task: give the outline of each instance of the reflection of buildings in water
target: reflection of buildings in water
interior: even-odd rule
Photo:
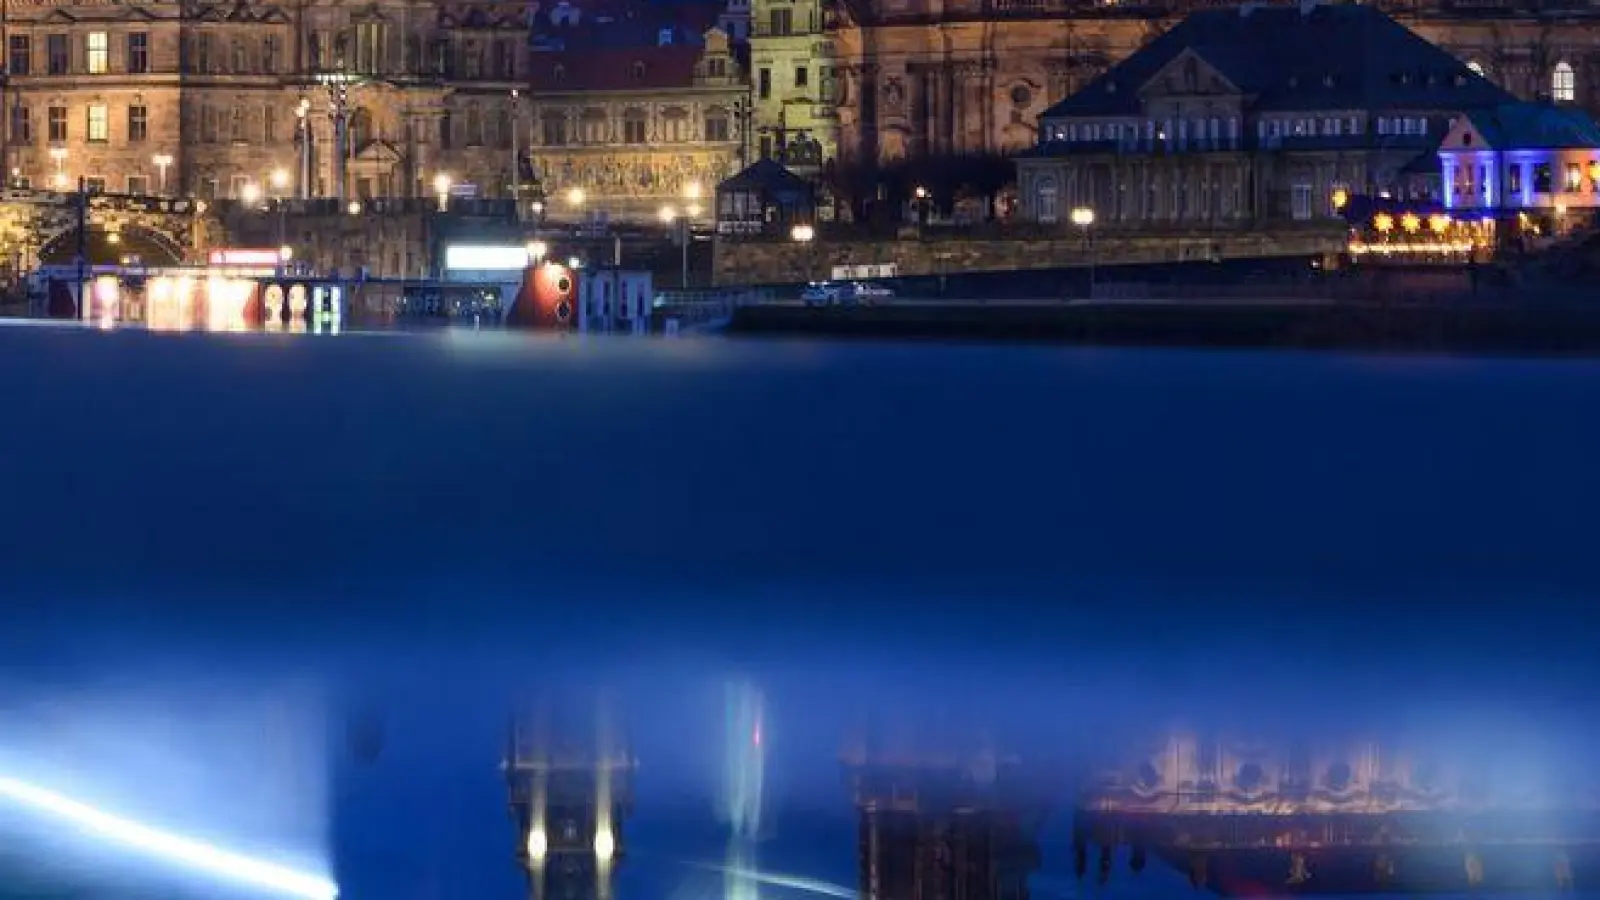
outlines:
[[[846,760],[859,816],[859,884],[862,900],[1027,900],[1030,876],[1040,865],[1036,834],[1048,807],[1038,792],[1020,783],[1017,765],[988,753],[968,759],[959,755],[941,758],[874,754],[864,749]]]
[[[1084,790],[1074,817],[1074,857],[1080,875],[1094,859],[1103,880],[1122,847],[1135,873],[1154,857],[1187,874],[1193,886],[1229,896],[1320,894],[1519,892],[1565,890],[1600,879],[1600,796],[1578,779],[1587,768],[1549,768],[1509,736],[1492,747],[1411,746],[1371,741],[1274,741],[1245,736],[1179,733],[1114,759]]]
[[[621,738],[602,711],[558,722],[547,708],[514,724],[505,764],[514,821],[518,824],[519,856],[528,873],[531,897],[535,900],[606,900],[612,896],[613,871],[624,855],[621,826],[631,809],[633,760]]]
[[[726,689],[727,733],[725,737],[725,754],[720,815],[731,827],[735,837],[753,837],[761,832],[764,799],[766,742],[764,699],[760,691],[748,683],[732,683]]]

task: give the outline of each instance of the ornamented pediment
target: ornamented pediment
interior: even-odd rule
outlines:
[[[401,153],[389,142],[381,140],[376,140],[368,143],[357,152],[356,160],[360,162],[394,165],[399,163],[403,158]]]
[[[1139,95],[1144,98],[1175,96],[1236,96],[1244,92],[1213,66],[1207,62],[1193,49],[1186,49],[1162,68],[1139,88]]]
[[[70,24],[78,22],[78,18],[69,13],[64,10],[58,8],[51,11],[43,17],[40,21],[46,24]]]
[[[152,21],[157,18],[143,6],[127,6],[121,14],[120,19],[124,21]]]

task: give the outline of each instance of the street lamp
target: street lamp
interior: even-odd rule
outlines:
[[[352,216],[359,216],[362,211],[362,205],[359,201],[353,200],[348,203],[347,210],[348,214]]]
[[[537,240],[529,242],[526,246],[527,253],[533,265],[537,266],[542,262],[548,251],[547,243]]]
[[[240,192],[240,199],[245,203],[247,207],[254,207],[261,201],[261,189],[255,182],[248,182],[241,187]]]
[[[575,209],[581,220],[582,209],[586,201],[586,195],[584,190],[579,187],[573,187],[567,191],[566,196],[567,203]]]
[[[790,235],[792,240],[806,247],[806,279],[809,283],[815,279],[813,252],[811,248],[816,235],[814,226],[809,224],[796,224],[791,228]]]
[[[167,174],[168,168],[174,163],[173,155],[162,153],[153,155],[152,162],[158,168],[159,186],[159,192],[164,196],[167,192]]]
[[[290,173],[284,167],[277,167],[269,175],[269,183],[273,192],[278,214],[278,242],[284,249],[288,249],[286,237],[286,192],[291,182]],[[287,262],[287,256],[283,261]]]
[[[673,239],[679,243],[681,250],[681,265],[680,290],[687,290],[689,259],[689,220],[685,217],[680,217],[678,212],[671,204],[661,207],[660,216],[663,223],[668,226],[672,233]]]
[[[1093,243],[1090,236],[1090,231],[1096,219],[1094,209],[1087,207],[1075,207],[1070,214],[1070,222],[1082,230],[1084,248],[1088,258],[1088,283],[1089,297],[1093,299],[1095,286],[1096,264]]]
[[[453,183],[450,174],[441,171],[434,178],[433,185],[437,198],[440,211],[447,211],[449,194]]]

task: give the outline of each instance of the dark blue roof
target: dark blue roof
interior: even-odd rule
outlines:
[[[1467,112],[1470,122],[1491,148],[1506,149],[1575,149],[1600,147],[1600,127],[1593,118],[1580,110],[1539,103],[1518,102]]]
[[[1189,50],[1252,99],[1253,111],[1345,110],[1458,111],[1491,107],[1513,102],[1512,96],[1373,6],[1355,4],[1251,7],[1197,11],[1076,93],[1046,111],[1042,117],[1140,116],[1139,91],[1176,58]]]

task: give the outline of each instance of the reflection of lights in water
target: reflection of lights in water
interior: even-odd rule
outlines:
[[[736,836],[756,835],[761,829],[764,797],[764,764],[765,760],[764,701],[760,691],[748,684],[730,684],[727,690],[727,737],[721,817],[731,825]]]
[[[264,311],[263,318],[265,326],[269,329],[281,327],[285,300],[283,286],[276,284],[272,284],[266,289],[263,302]]]
[[[16,779],[0,776],[0,798],[66,822],[127,847],[230,881],[245,883],[281,894],[311,900],[332,900],[338,896],[337,887],[329,880],[227,851],[208,843],[164,832],[136,822],[124,819],[70,798]]]
[[[530,830],[527,841],[526,847],[529,858],[535,862],[542,862],[548,854],[548,837],[542,828],[536,827]]]
[[[717,872],[724,876],[725,891],[724,900],[757,900],[760,886],[779,888],[813,895],[854,899],[860,896],[859,892],[846,886],[816,879],[780,873],[764,872],[755,867],[752,854],[736,849],[731,842],[728,865],[694,864],[697,868]]]
[[[601,826],[596,832],[593,843],[593,850],[598,860],[603,864],[613,859],[616,847],[614,835],[609,827]]]
[[[760,882],[748,874],[758,870],[755,848],[747,841],[736,837],[729,841],[726,863],[723,869],[724,900],[761,900]]]

